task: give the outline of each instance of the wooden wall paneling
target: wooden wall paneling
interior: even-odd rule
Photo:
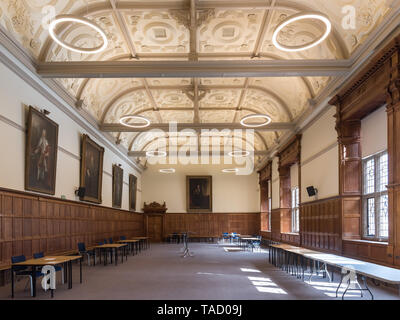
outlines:
[[[388,134],[389,180],[388,190],[389,200],[389,245],[372,246],[370,242],[350,242],[344,240],[343,252],[355,256],[370,257],[373,253],[378,256],[380,261],[385,260],[386,264],[400,266],[400,224],[399,220],[400,198],[398,194],[400,190],[400,138],[400,62],[399,58],[400,50],[400,38],[398,35],[384,48],[378,52],[375,56],[352,80],[330,103],[337,106],[337,127],[339,139],[340,196],[346,198],[342,204],[341,212],[343,231],[343,238],[362,238],[361,178],[361,153],[358,133],[360,120],[382,106],[387,104]],[[386,250],[386,259],[382,259],[381,253]]]
[[[260,213],[246,213],[242,214],[238,213],[203,213],[199,214],[191,213],[167,213],[164,215],[165,223],[164,222],[165,227],[163,233],[164,238],[169,234],[174,232],[189,231],[195,232],[199,236],[220,237],[223,232],[235,232],[243,234],[259,234],[260,230]]]
[[[144,234],[143,223],[143,215],[129,212],[65,200],[39,196],[28,193],[4,189],[0,189],[0,268],[9,266],[11,256],[23,254],[30,259],[34,253],[42,251],[46,254],[55,254],[75,250],[79,241],[84,241],[89,246],[105,238],[111,237],[116,238],[122,235],[131,236],[139,236]]]
[[[341,252],[339,226],[341,222],[339,215],[340,205],[340,198],[338,197],[328,199],[320,200],[307,203],[301,204],[300,209],[302,220],[303,220],[301,234],[303,247],[338,253]]]

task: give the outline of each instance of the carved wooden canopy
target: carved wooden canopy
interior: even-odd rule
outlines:
[[[259,182],[261,183],[266,181],[271,180],[272,176],[272,161],[269,161],[265,167],[261,170],[259,172]]]
[[[160,204],[156,202],[153,202],[149,204],[146,204],[146,202],[144,203],[144,207],[143,209],[144,213],[166,213],[167,209],[166,207],[166,203],[164,201],[163,205]]]
[[[298,134],[285,146],[282,148],[278,154],[279,160],[279,171],[283,168],[289,167],[294,164],[299,163],[300,163],[301,143],[301,139],[302,135]]]

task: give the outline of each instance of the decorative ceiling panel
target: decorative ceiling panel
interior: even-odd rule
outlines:
[[[227,110],[220,109],[216,110],[211,110],[203,111],[205,110],[200,110],[200,118],[202,123],[230,123],[234,122],[235,111],[233,110]]]
[[[159,10],[139,11],[132,11],[126,12],[124,9],[123,13],[124,19],[130,31],[137,53],[188,53],[190,38],[189,31],[177,15],[172,12]]]
[[[134,63],[138,61],[235,60],[249,61],[256,60],[321,59],[348,59],[399,7],[398,1],[384,0],[327,0],[265,1],[265,7],[247,8],[245,2],[236,1],[240,5],[235,9],[235,1],[229,2],[229,9],[222,7],[219,2],[196,0],[196,21],[190,21],[190,1],[182,0],[147,1],[139,0],[118,0],[114,10],[110,0],[4,0],[0,2],[0,26],[14,38],[38,61],[130,61]],[[127,79],[58,79],[59,83],[78,101],[83,101],[82,107],[101,123],[118,123],[121,116],[131,114],[146,116],[153,123],[174,121],[189,123],[197,120],[201,123],[228,123],[237,122],[244,116],[255,113],[267,113],[274,122],[295,122],[330,83],[330,77],[276,78],[222,78],[185,78]],[[55,14],[71,14],[84,17],[96,23],[105,31],[109,44],[105,51],[91,55],[71,52],[54,43],[48,34],[49,9],[54,9]],[[293,53],[278,50],[272,43],[272,35],[277,25],[291,15],[308,11],[320,11],[329,17],[333,27],[332,33],[323,43],[309,50]],[[283,29],[278,38],[279,42],[288,45],[303,45],[320,37],[324,27],[317,20],[303,20],[289,25]],[[98,34],[86,26],[68,23],[59,25],[57,30],[60,37],[68,43],[87,48],[97,46],[101,41]],[[112,133],[118,143],[133,150],[140,150],[148,144],[152,134]],[[256,134],[256,146],[262,150],[274,147],[285,132],[261,132]],[[355,29],[343,29],[343,6],[353,6],[356,10]],[[199,120],[194,114],[199,107]]]
[[[190,110],[175,111],[177,110],[172,111],[168,110],[169,111],[163,110],[161,108],[160,112],[162,119],[164,123],[174,122],[181,123],[192,123],[194,118],[194,112]]]
[[[144,111],[147,110],[152,109],[152,105],[150,100],[145,90],[141,89],[130,93],[122,97],[110,106],[108,110],[104,108],[98,111],[102,113],[101,119],[104,117],[104,123],[118,123],[120,118],[124,115],[140,115],[144,116],[144,113],[148,114],[149,112]],[[155,117],[151,114],[152,118]],[[152,112],[149,113],[152,114]]]
[[[211,89],[206,92],[204,97],[200,101],[200,108],[215,108],[219,109],[224,108],[236,108],[239,102],[240,97],[242,89],[219,89],[213,90]]]
[[[252,51],[257,40],[257,36],[260,26],[264,11],[259,9],[253,10],[235,10],[212,10],[202,23],[198,30],[198,43],[199,53],[205,53],[222,52],[226,53],[241,52],[252,52]]]
[[[151,91],[156,103],[159,108],[193,108],[193,103],[186,94],[182,90],[176,89],[162,90],[158,90],[152,89]]]

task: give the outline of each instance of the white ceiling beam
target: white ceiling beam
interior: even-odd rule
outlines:
[[[192,61],[198,61],[197,44],[197,18],[196,5],[195,0],[190,0],[190,49],[189,60]]]
[[[210,130],[215,129],[219,130],[228,129],[232,130],[239,129],[243,130],[248,128],[243,127],[240,123],[178,123],[176,127],[176,131],[180,131],[184,129],[192,129],[196,131],[203,130]],[[170,124],[168,123],[151,124],[151,125],[145,128],[133,128],[122,125],[115,123],[110,124],[106,124],[100,125],[100,130],[104,132],[147,132],[151,130],[161,130],[166,132],[170,132]],[[294,130],[295,125],[291,123],[272,123],[264,127],[254,128],[254,131],[289,131]],[[175,130],[172,127],[171,130]]]
[[[268,60],[266,61],[150,61],[107,61],[91,62],[87,61],[83,62],[47,62],[38,64],[37,73],[44,78],[162,78],[188,78],[217,77],[221,78],[228,77],[292,77],[307,76],[311,77],[320,76],[328,76],[332,77],[345,75],[351,71],[352,63],[348,60]]]
[[[259,57],[262,49],[262,45],[263,45],[266,32],[269,30],[271,23],[274,11],[272,10],[276,3],[276,0],[271,0],[271,4],[269,9],[266,9],[258,36],[256,42],[253,53],[253,57]]]
[[[250,81],[249,78],[246,78],[243,89],[242,88],[239,100],[235,113],[234,117],[234,121],[232,122],[237,122],[237,120],[239,113],[241,110],[242,105],[246,96],[247,91],[249,84]]]
[[[193,78],[194,90],[194,101],[193,99],[194,107],[194,118],[193,122],[195,123],[199,123],[200,121],[199,101],[198,79],[197,78]]]
[[[207,152],[198,152],[198,155],[206,155],[211,156],[215,155],[224,156],[228,155],[228,152],[230,151],[223,152],[225,151],[215,152],[209,151]],[[131,151],[127,153],[129,157],[135,157],[139,158],[142,157],[146,157],[146,151]],[[254,156],[265,156],[269,155],[269,151],[254,151]],[[188,153],[177,154],[180,156],[190,156],[190,152],[186,152]],[[171,155],[170,154],[167,150],[167,156]]]
[[[117,5],[116,0],[110,0],[111,5],[113,9],[113,13],[115,18],[116,18],[118,26],[129,49],[133,58],[137,58],[137,53],[126,24],[123,17],[117,8]]]

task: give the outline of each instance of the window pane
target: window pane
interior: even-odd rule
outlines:
[[[364,183],[365,181],[364,189],[364,193],[367,194],[374,193],[375,191],[375,162],[373,158],[366,162],[364,170]]]
[[[368,236],[374,236],[375,234],[375,199],[373,198],[369,198],[367,201],[367,230]]]
[[[386,186],[388,185],[388,155],[386,154],[382,154],[384,155],[380,156],[379,163],[379,191],[382,192],[387,190]]]
[[[299,232],[299,189],[300,188],[297,187],[293,188],[291,193],[292,195],[292,232],[296,232],[295,233]]]
[[[271,214],[272,208],[272,198],[270,198],[268,199],[269,203],[269,207],[268,222],[268,230],[271,231],[271,218],[272,212]]]
[[[384,237],[387,238],[388,236],[388,195],[384,195],[380,197],[379,212],[379,221],[380,219],[379,226],[379,233],[380,237]]]

